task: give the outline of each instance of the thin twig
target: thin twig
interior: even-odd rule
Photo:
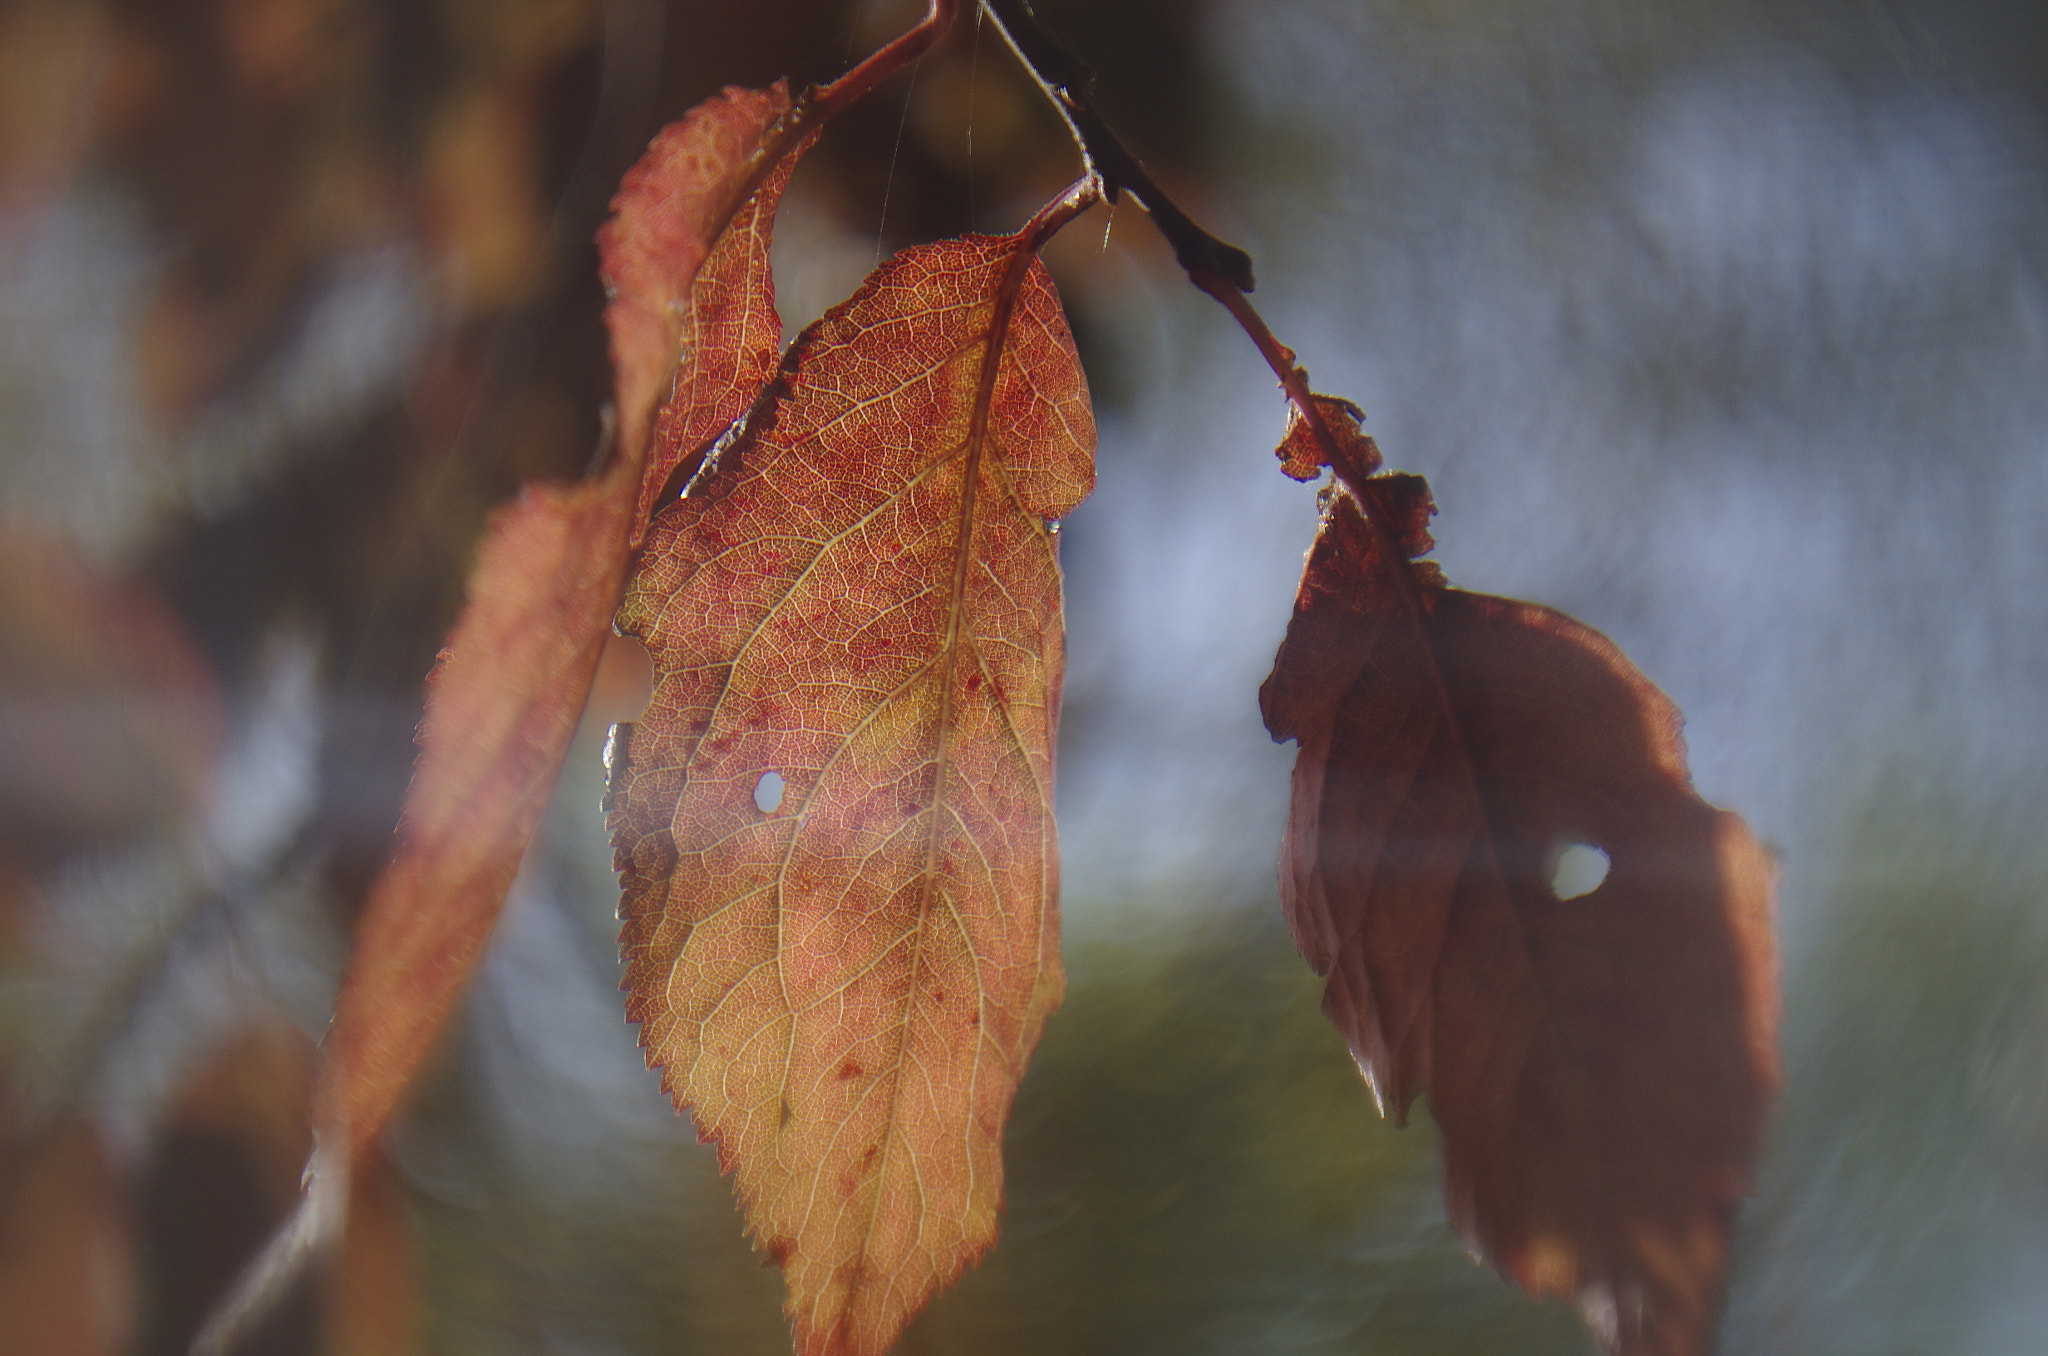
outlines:
[[[1129,191],[1168,241],[1193,284],[1223,305],[1258,347],[1331,467],[1359,502],[1381,550],[1405,567],[1396,571],[1406,609],[1419,628],[1424,616],[1420,591],[1395,544],[1399,537],[1363,484],[1371,469],[1355,466],[1326,423],[1293,350],[1278,341],[1246,296],[1254,288],[1249,254],[1206,233],[1161,191],[1093,106],[1094,73],[1041,25],[1027,0],[981,0],[1007,41],[1068,125],[1088,169],[1101,180],[1105,197],[1114,205],[1119,187]]]
[[[835,115],[910,64],[944,38],[957,18],[959,0],[929,0],[928,13],[915,25],[829,84],[810,86],[750,155],[744,173],[735,177],[733,190],[712,219],[714,240],[785,157]]]
[[[1376,496],[1366,492],[1370,468],[1355,464],[1326,421],[1293,350],[1278,340],[1246,295],[1253,289],[1250,256],[1210,236],[1159,191],[1093,106],[1093,72],[1043,28],[1026,0],[981,0],[1012,47],[1065,120],[1088,167],[1101,177],[1112,204],[1119,185],[1131,192],[1172,247],[1191,282],[1225,307],[1258,348],[1334,473],[1362,510],[1375,550],[1391,564],[1400,622],[1416,643],[1441,706],[1452,755],[1464,769],[1481,821],[1490,817],[1479,790],[1476,768],[1429,630],[1424,591],[1399,544],[1400,536]]]
[[[1209,234],[1192,220],[1162,191],[1092,105],[1094,72],[1040,24],[1028,0],[983,0],[984,7],[1009,45],[1066,122],[1089,170],[1101,179],[1107,201],[1114,206],[1120,191],[1127,191],[1142,205],[1175,252],[1177,261],[1191,276],[1198,270],[1214,271],[1244,293],[1254,290],[1252,262],[1248,253]]]

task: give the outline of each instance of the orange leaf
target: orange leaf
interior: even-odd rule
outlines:
[[[198,1349],[228,1351],[242,1328],[280,1295],[314,1248],[327,1241],[345,1216],[349,1168],[373,1142],[424,1058],[480,955],[559,773],[605,648],[643,495],[651,415],[693,319],[705,313],[697,278],[730,219],[745,222],[741,263],[756,249],[765,273],[766,230],[740,196],[762,166],[764,137],[788,105],[780,86],[768,92],[729,89],[663,132],[626,178],[599,242],[613,345],[618,434],[604,472],[569,486],[531,485],[493,516],[467,589],[467,601],[431,678],[415,774],[403,807],[394,854],[371,890],[337,1002],[313,1101],[318,1142],[306,1198],[208,1324]]]
[[[350,1155],[358,1154],[379,1131],[451,1009],[490,932],[561,766],[585,703],[621,589],[642,486],[648,420],[691,322],[707,313],[697,275],[708,254],[737,269],[755,252],[765,273],[766,233],[752,205],[736,203],[764,134],[788,104],[781,87],[771,91],[727,90],[660,134],[626,178],[600,242],[607,285],[621,429],[616,452],[602,475],[566,486],[531,485],[493,517],[459,618],[432,678],[420,735],[421,753],[402,814],[398,847],[370,895],[328,1040],[316,1111],[323,1134],[344,1130]],[[724,248],[734,234],[743,240],[736,254]],[[719,234],[728,216],[742,229]]]
[[[405,802],[396,851],[372,890],[326,1044],[316,1123],[325,1132],[345,1127],[351,1155],[373,1140],[420,1063],[484,946],[560,768],[589,689],[624,575],[626,532],[638,470],[622,458],[601,478],[566,486],[527,485],[516,502],[495,514],[469,585],[470,596],[431,679],[414,778]]]
[[[736,1176],[752,1234],[786,1272],[798,1348],[808,1356],[885,1351],[912,1313],[992,1243],[1001,1190],[1001,1129],[1030,1052],[1061,993],[1050,782],[1062,660],[1061,588],[1051,523],[1068,513],[1092,486],[1093,421],[1069,333],[1028,232],[919,246],[888,262],[796,342],[777,384],[693,494],[658,515],[619,619],[654,655],[655,695],[641,724],[621,728],[613,752],[612,822],[623,881],[628,1007],[652,1063]]]
[[[660,411],[639,500],[635,543],[637,547],[665,487],[694,473],[714,441],[741,417],[776,369],[782,336],[770,266],[770,239],[776,208],[798,161],[814,136],[785,156],[738,213],[711,251],[679,317],[680,348],[671,395]]]
[[[1447,589],[1432,568],[1392,559],[1348,491],[1331,498],[1262,705],[1273,736],[1300,740],[1282,874],[1282,898],[1300,950],[1328,980],[1324,1005],[1379,1094],[1398,1116],[1424,1087],[1441,1133],[1450,1211],[1470,1244],[1532,1292],[1575,1298],[1611,1349],[1634,1356],[1697,1356],[1710,1348],[1733,1209],[1746,1185],[1776,1067],[1772,864],[1739,820],[1700,801],[1689,786],[1677,710],[1605,637],[1545,607]],[[1405,554],[1427,548],[1428,491],[1419,478],[1383,476],[1364,482]],[[1608,873],[1588,893],[1552,889],[1562,856],[1592,857],[1604,852]],[[1403,601],[1401,569],[1416,569],[1421,624]]]
[[[768,273],[767,232],[796,156],[786,156],[745,204],[736,203],[766,134],[790,108],[786,88],[780,83],[765,91],[729,87],[656,135],[647,151],[623,178],[599,241],[616,388],[619,443],[635,458],[644,455],[656,409],[668,401],[672,385],[697,392],[687,406],[698,414],[648,462],[634,535],[637,542],[652,497],[679,459],[695,448],[668,446],[679,438],[708,438],[735,419],[772,372],[781,337]]]

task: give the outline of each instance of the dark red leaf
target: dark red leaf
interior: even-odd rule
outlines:
[[[1381,456],[1373,439],[1359,429],[1363,413],[1354,402],[1343,398],[1318,395],[1313,398],[1331,434],[1340,440],[1341,449],[1348,453],[1351,465],[1358,473],[1368,475],[1380,468]],[[1302,482],[1315,479],[1329,462],[1308,423],[1290,405],[1288,428],[1276,451],[1285,474]]]
[[[1471,1245],[1530,1291],[1574,1298],[1612,1350],[1635,1356],[1698,1356],[1711,1346],[1732,1212],[1747,1184],[1766,1102],[1776,1080],[1772,864],[1738,819],[1703,803],[1689,786],[1677,709],[1603,636],[1548,608],[1444,588],[1434,571],[1393,558],[1348,491],[1333,491],[1274,670],[1260,694],[1270,732],[1301,743],[1282,870],[1282,899],[1301,951],[1328,980],[1324,1004],[1383,1101],[1397,1116],[1425,1088],[1441,1133],[1450,1213]],[[1406,554],[1426,549],[1427,489],[1418,478],[1382,476],[1365,483]],[[1605,853],[1609,872],[1588,894],[1559,899],[1552,874],[1575,845]],[[1415,594],[1398,577],[1415,569]]]

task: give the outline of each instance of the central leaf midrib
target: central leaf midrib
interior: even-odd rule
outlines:
[[[994,391],[1013,310],[1031,254],[1019,241],[1001,271],[985,333],[965,449],[953,573],[940,652],[940,707],[934,733],[935,748],[926,857],[906,993],[904,1021],[898,1024],[898,1049],[888,1106],[884,1115],[883,1149],[876,1179],[887,1176],[900,1138],[896,1131],[903,1079],[904,1046],[908,1043],[909,1007],[914,1003],[937,882],[944,818],[941,813],[950,766],[950,749],[956,712],[955,681],[963,637],[967,587],[972,565],[979,475],[987,444]],[[872,1241],[881,1193],[872,1193],[859,1253],[865,1258]],[[978,1056],[970,1062],[968,1102],[972,1102],[979,1065]],[[847,1301],[850,1310],[857,1287],[850,1289]],[[962,935],[971,954],[973,940]],[[982,998],[978,976],[976,1002]]]

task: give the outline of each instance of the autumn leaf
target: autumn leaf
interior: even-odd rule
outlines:
[[[470,582],[468,600],[433,675],[420,734],[420,754],[400,825],[398,846],[372,891],[326,1045],[316,1123],[344,1128],[352,1155],[363,1150],[383,1125],[457,997],[489,934],[565,755],[604,644],[606,619],[623,577],[626,530],[637,476],[623,459],[602,478],[566,486],[529,485],[514,504],[495,514]]]
[[[1381,476],[1362,482],[1377,501],[1377,529],[1347,490],[1333,490],[1262,705],[1273,737],[1301,742],[1282,868],[1282,899],[1300,950],[1327,979],[1325,1006],[1384,1103],[1398,1116],[1424,1088],[1441,1135],[1450,1213],[1470,1244],[1531,1292],[1574,1298],[1611,1350],[1633,1356],[1698,1356],[1710,1349],[1734,1207],[1746,1189],[1765,1104],[1776,1080],[1772,864],[1739,820],[1700,801],[1689,785],[1677,709],[1603,636],[1548,608],[1446,588],[1434,567],[1395,558],[1427,550],[1428,490],[1417,476]],[[1588,892],[1552,888],[1566,855],[1607,869]],[[1403,600],[1402,570],[1411,570],[1421,617]]]
[[[992,1243],[1001,1190],[1000,1134],[1025,1063],[1064,987],[1057,946],[1052,760],[1062,665],[1061,589],[1053,527],[1091,488],[1094,429],[1082,376],[1052,283],[1032,252],[1050,217],[1020,234],[939,242],[899,254],[797,340],[770,391],[694,492],[656,517],[618,622],[652,652],[657,685],[643,722],[619,729],[613,752],[612,824],[622,882],[628,1006],[649,1059],[733,1172],[753,1236],[785,1270],[798,1349],[808,1356],[885,1351],[912,1313]]]
[[[349,1164],[372,1144],[431,1046],[484,947],[562,765],[592,684],[622,587],[646,465],[651,417],[698,305],[697,273],[730,218],[743,224],[749,249],[766,250],[766,234],[739,197],[760,165],[754,155],[788,103],[779,91],[728,91],[662,133],[613,203],[619,222],[600,241],[616,376],[617,437],[601,473],[569,485],[532,484],[493,516],[468,583],[467,600],[430,680],[414,777],[405,799],[393,856],[371,890],[327,1038],[313,1109],[321,1140],[308,1201],[204,1339],[224,1348],[246,1305],[264,1303],[312,1245],[319,1220],[337,1221]]]
[[[1325,427],[1341,444],[1340,450],[1358,474],[1369,474],[1378,469],[1382,460],[1375,441],[1358,427],[1364,414],[1355,403],[1345,399],[1319,395],[1312,397],[1323,418]],[[1316,480],[1328,462],[1326,453],[1318,444],[1315,429],[1290,406],[1288,427],[1276,451],[1284,473],[1296,481]]]
[[[316,1118],[321,1127],[345,1126],[351,1153],[360,1152],[384,1123],[451,1007],[485,942],[561,766],[595,673],[624,574],[658,376],[674,370],[699,266],[716,243],[721,203],[728,203],[765,131],[788,105],[780,91],[729,90],[665,131],[621,187],[614,224],[600,238],[610,302],[619,417],[618,451],[602,475],[566,486],[535,484],[494,517],[469,583],[467,600],[430,683],[415,774],[403,808],[397,849],[372,891],[327,1046]]]
[[[734,212],[728,199],[747,176],[768,132],[790,111],[786,88],[780,83],[765,91],[730,88],[661,131],[623,179],[612,217],[599,233],[603,277],[611,296],[605,319],[611,333],[620,437],[625,446],[638,447],[654,436],[640,488],[633,536],[637,546],[657,496],[678,466],[739,417],[774,371],[781,338],[769,265],[769,237],[779,199],[807,142],[775,161],[764,181]]]

